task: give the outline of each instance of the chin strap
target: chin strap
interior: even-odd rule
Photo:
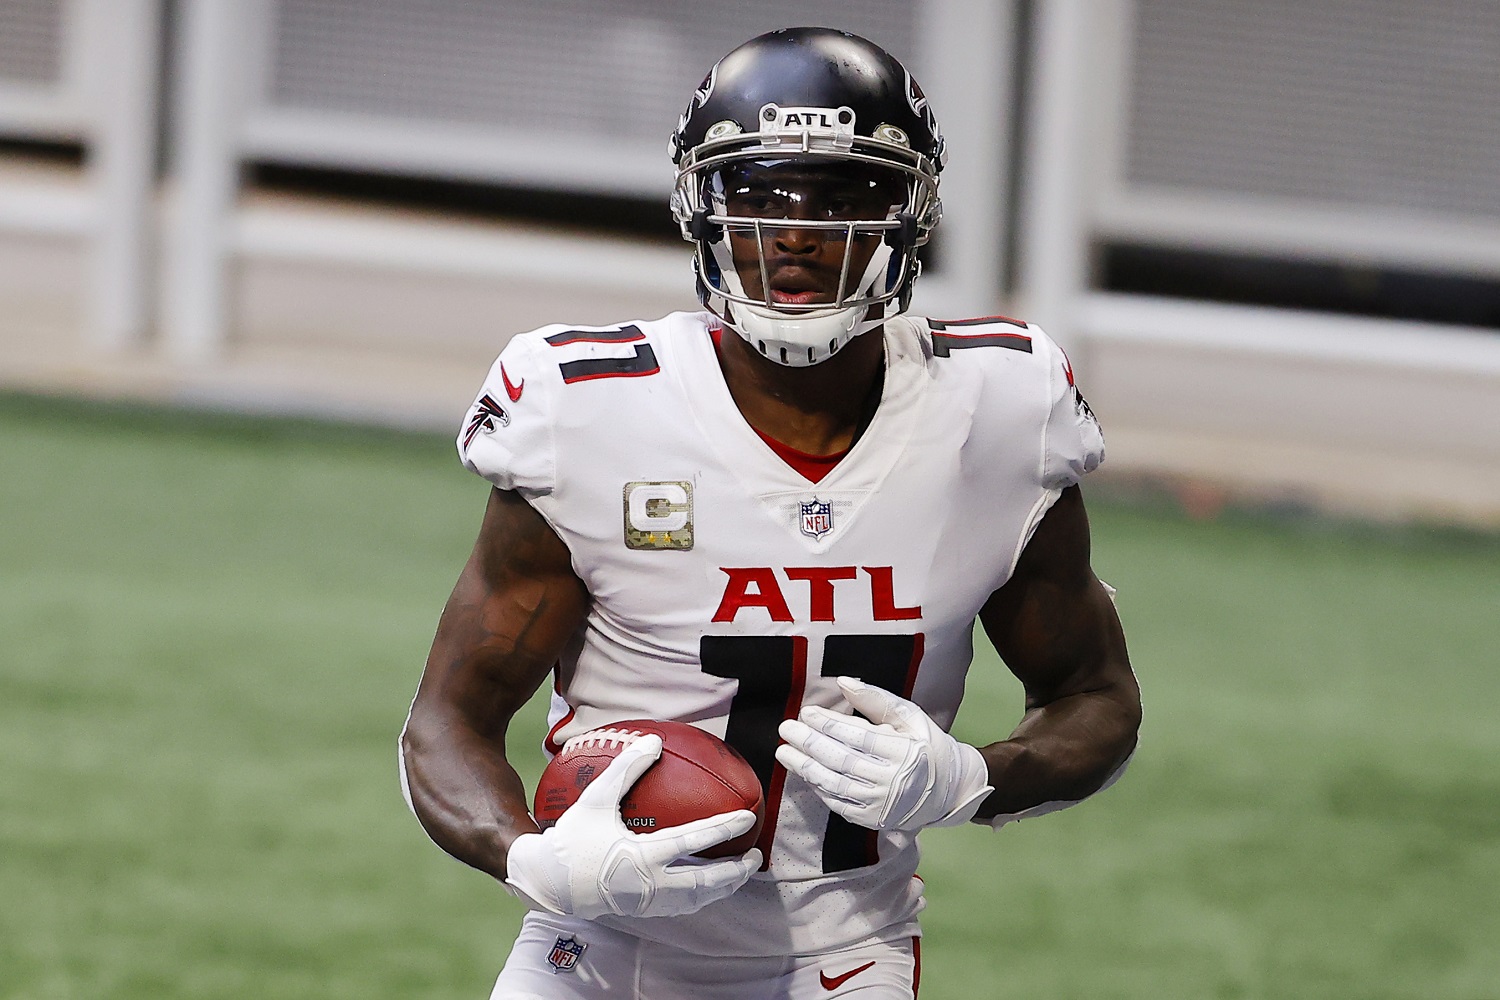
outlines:
[[[821,313],[812,313],[790,316],[762,308],[727,302],[722,318],[725,324],[762,355],[775,362],[790,367],[808,367],[828,359],[854,337],[880,324],[881,320],[871,321],[860,318],[868,310],[857,307]]]

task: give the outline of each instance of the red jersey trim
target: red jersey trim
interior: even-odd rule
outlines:
[[[848,449],[831,455],[822,456],[809,454],[790,447],[770,437],[759,430],[752,427],[760,438],[790,467],[812,483],[819,483],[848,453]]]

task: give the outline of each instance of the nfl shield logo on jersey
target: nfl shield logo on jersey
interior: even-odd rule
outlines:
[[[816,539],[831,531],[833,526],[833,515],[832,504],[828,502],[821,502],[815,497],[809,502],[801,502],[800,507],[800,526],[802,533]]]
[[[574,969],[586,945],[577,941],[573,936],[565,938],[558,937],[547,959],[548,963],[554,967],[555,972],[568,972]]]

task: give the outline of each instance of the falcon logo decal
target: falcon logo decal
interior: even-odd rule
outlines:
[[[909,106],[915,115],[921,116],[929,104],[922,90],[908,70],[904,75],[905,81],[906,98]]]
[[[466,452],[479,432],[492,433],[499,427],[508,426],[511,421],[509,414],[493,397],[486,393],[480,397],[468,422],[464,433],[463,444]]]
[[[694,93],[693,101],[700,107],[705,106],[715,90],[718,67],[716,63]]]
[[[1097,423],[1097,419],[1077,385],[1072,366],[1065,352],[1063,352],[1063,370],[1069,387],[1074,398],[1075,410],[1079,416],[1083,416]]]
[[[685,130],[691,115],[696,109],[705,106],[715,90],[718,67],[716,63],[695,91],[687,109],[681,114],[678,124],[671,137],[671,153],[681,149],[682,134]]]
[[[946,143],[933,111],[921,88],[908,71],[905,75],[906,99],[911,110],[922,121],[932,134],[936,142],[935,152],[934,156],[939,167],[945,165],[947,160]]]

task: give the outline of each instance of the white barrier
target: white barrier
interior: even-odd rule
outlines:
[[[1012,310],[1040,322],[1069,347],[1080,370],[1121,363],[1133,347],[1180,358],[1197,379],[1234,378],[1226,357],[1256,357],[1266,386],[1221,396],[1273,398],[1277,375],[1311,359],[1384,375],[1330,385],[1329,392],[1385,392],[1408,372],[1413,393],[1439,393],[1434,377],[1449,372],[1473,387],[1465,419],[1500,425],[1500,335],[1417,323],[1274,312],[1101,292],[1094,264],[1101,247],[1126,244],[1500,279],[1500,122],[1500,73],[1483,39],[1500,37],[1500,8],[1451,0],[1402,7],[1377,0],[1333,0],[1317,5],[1248,5],[1229,0],[872,0],[855,8],[840,0],[699,0],[686,18],[679,0],[633,4],[627,17],[603,0],[420,5],[388,0],[96,0],[16,0],[0,9],[0,137],[82,145],[83,171],[0,171],[0,238],[74,241],[87,252],[80,345],[101,359],[139,358],[185,382],[234,365],[261,334],[245,317],[286,319],[294,310],[247,305],[246,295],[273,295],[277,272],[322,268],[350,296],[349,275],[481,284],[535,294],[515,315],[528,317],[556,298],[577,309],[690,305],[690,282],[680,253],[657,246],[394,213],[267,202],[241,185],[246,166],[264,162],[665,201],[671,173],[662,147],[680,105],[709,63],[738,40],[784,22],[837,22],[875,38],[910,62],[939,112],[951,149],[937,261],[918,287],[916,309],[948,317]],[[1437,396],[1414,412],[1416,440],[1462,441]],[[1148,401],[1127,411],[1142,425],[1184,417]],[[172,148],[159,208],[154,167],[163,130]],[[170,64],[174,102],[165,122],[158,115],[157,82]],[[423,328],[406,338],[413,355],[429,352],[433,332]],[[403,334],[389,329],[374,339],[395,350]],[[1099,381],[1118,394],[1131,389],[1101,370]],[[348,351],[348,335],[321,346]],[[316,338],[311,317],[295,335]],[[472,314],[494,299],[472,296]]]
[[[0,133],[35,140],[81,142],[85,153],[86,173],[76,181],[37,174],[14,176],[0,188],[0,232],[75,237],[87,241],[90,259],[84,338],[96,350],[110,354],[140,344],[148,326],[152,219],[148,208],[153,185],[161,0],[30,0],[6,12],[0,28],[12,32],[13,58],[33,71],[0,84]],[[23,59],[18,38],[31,47],[33,58]]]

